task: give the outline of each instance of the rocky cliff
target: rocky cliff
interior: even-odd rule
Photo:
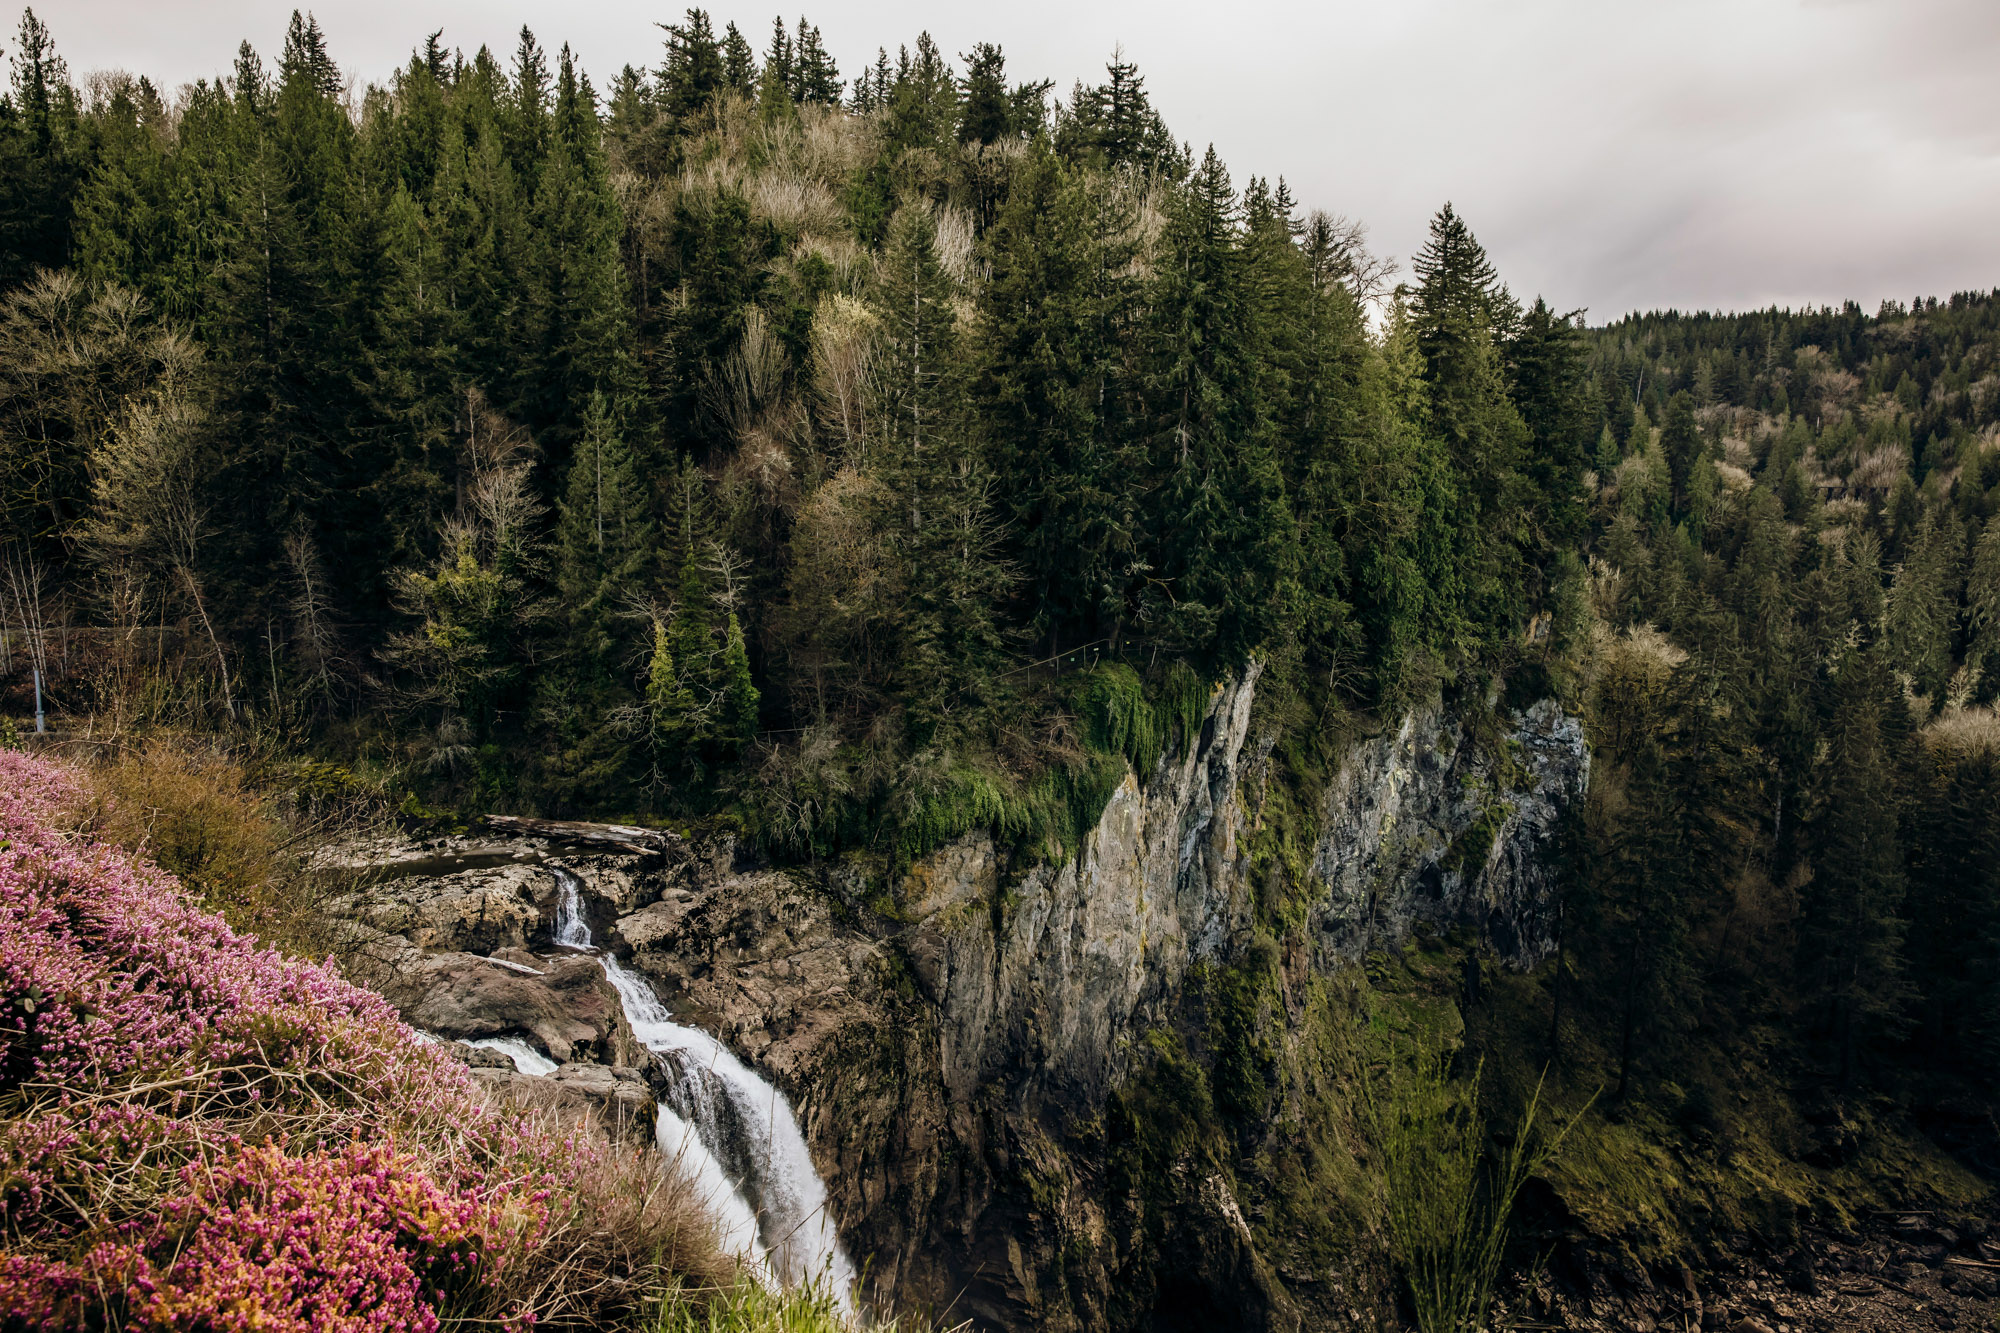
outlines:
[[[1422,925],[1478,930],[1503,962],[1529,966],[1552,947],[1548,846],[1564,809],[1585,788],[1589,759],[1579,724],[1549,702],[1474,726],[1437,706],[1414,712],[1392,731],[1355,740],[1318,791],[1276,793],[1270,738],[1253,735],[1254,670],[1216,689],[1199,734],[1119,785],[1074,859],[1025,865],[982,835],[949,844],[886,885],[847,863],[772,870],[723,841],[603,852],[529,839],[481,853],[491,864],[397,878],[346,906],[393,1000],[456,1037],[499,1027],[523,1034],[555,1058],[630,1063],[630,1035],[602,1017],[603,992],[543,959],[551,893],[533,862],[553,855],[578,872],[604,931],[682,1020],[714,1031],[797,1103],[844,1234],[876,1298],[997,1328],[1290,1327],[1361,1313],[1370,1277],[1280,1245],[1284,1208],[1248,1180],[1286,1146],[1202,1128],[1208,1099],[1252,1083],[1270,1100],[1270,1123],[1328,1124],[1326,1081],[1301,1064],[1316,984]],[[1303,800],[1303,839],[1273,851],[1278,803]],[[1248,1047],[1229,1046],[1229,1006],[1255,1013]],[[483,954],[542,971],[507,975]]]

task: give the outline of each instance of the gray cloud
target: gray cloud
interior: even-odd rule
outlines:
[[[1379,247],[1406,257],[1421,244],[1428,215],[1449,198],[1472,223],[1515,291],[1608,317],[1639,307],[1705,308],[1863,301],[2000,285],[2000,6],[1988,0],[1407,0],[1390,3],[1242,0],[1228,8],[1179,0],[1020,0],[1005,6],[823,0],[809,11],[845,70],[927,27],[949,53],[986,39],[1003,44],[1017,77],[1093,78],[1116,43],[1139,65],[1171,127],[1198,146],[1213,140],[1237,174],[1285,175],[1303,201],[1364,219]],[[620,0],[578,7],[506,0],[324,0],[314,6],[341,65],[364,79],[382,79],[430,29],[470,51],[483,41],[504,54],[525,22],[551,47],[570,41],[601,86],[622,63],[657,63],[660,10]],[[173,84],[225,70],[241,37],[274,56],[291,6],[251,0],[60,0],[41,9],[75,70],[121,67]],[[715,8],[762,46],[770,17]]]

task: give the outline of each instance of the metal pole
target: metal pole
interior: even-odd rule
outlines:
[[[33,673],[35,700],[35,710],[36,730],[37,734],[45,734],[46,730],[42,696],[42,683],[39,668],[34,668]]]

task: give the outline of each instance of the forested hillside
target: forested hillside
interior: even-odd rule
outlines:
[[[1624,769],[1598,796],[1588,874],[1597,879],[1609,964],[1623,974],[1626,1051],[1717,1022],[1783,1022],[1842,1089],[1888,1052],[1970,1079],[1990,1099],[2000,1013],[2000,725],[1991,708],[2000,680],[2000,298],[1964,293],[1863,314],[1857,308],[1735,316],[1636,315],[1590,335],[1602,405],[1592,570],[1594,600],[1610,626],[1632,626],[1619,668],[1598,683],[1601,735]],[[1991,1170],[1990,1101],[1960,1102],[1927,1085],[1900,1084],[1910,1102],[1973,1133]]]
[[[1527,980],[1486,993],[1469,944],[1466,1033],[1498,1065],[1552,1066],[1575,1107],[1603,1088],[1583,1160],[1607,1193],[1633,1140],[1676,1145],[1729,1198],[1806,1197],[1788,1171],[1858,1169],[1882,1137],[1912,1126],[1990,1176],[2000,1161],[2000,343],[2000,292],[1833,311],[1635,315],[1603,328],[1512,291],[1448,203],[1400,283],[1357,224],[1176,139],[1130,63],[1064,92],[1010,70],[997,46],[946,54],[927,35],[843,71],[805,18],[751,35],[690,9],[654,55],[600,84],[526,30],[505,56],[433,33],[384,86],[353,79],[302,15],[270,64],[245,44],[227,75],[169,91],[132,72],[73,81],[35,15],[22,19],[0,122],[0,596],[8,725],[24,726],[38,669],[58,729],[183,727],[318,761],[313,782],[382,792],[415,822],[497,811],[728,828],[778,863],[847,854],[884,873],[972,829],[1051,861],[1074,852],[1118,783],[1198,725],[1214,684],[1259,663],[1256,728],[1279,785],[1305,810],[1343,745],[1442,695],[1474,722],[1549,696],[1585,718],[1597,764],[1565,853],[1561,954]],[[1624,1195],[1593,1221],[1654,1256],[1695,1234]],[[1253,1043],[1206,1114],[1262,1122],[1268,1054]],[[1288,844],[1276,846],[1263,929],[1285,936]],[[1244,1015],[1266,1003],[1276,946],[1244,983]]]
[[[738,805],[799,846],[830,847],[910,806],[1025,807],[1041,773],[1089,766],[1032,663],[1084,651],[1206,681],[1257,653],[1286,662],[1313,705],[1399,702],[1507,663],[1586,527],[1581,482],[1598,429],[1578,330],[1546,309],[1516,310],[1466,227],[1447,210],[1379,339],[1363,316],[1383,292],[1356,227],[1174,144],[1129,65],[1063,99],[1008,79],[1000,51],[982,46],[956,66],[924,37],[844,86],[810,25],[775,31],[762,58],[691,11],[655,71],[623,70],[601,99],[584,72],[525,33],[510,61],[428,45],[386,87],[350,91],[311,20],[298,20],[273,70],[245,47],[230,77],[175,96],[119,74],[71,91],[40,27],[25,19],[10,120],[7,513],[11,559],[44,582],[42,620],[98,626],[99,671],[57,673],[57,699],[77,711],[135,699],[307,733],[408,771],[430,800],[671,814]],[[134,687],[168,657],[175,669],[152,697]]]

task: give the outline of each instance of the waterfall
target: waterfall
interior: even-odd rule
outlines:
[[[519,1072],[525,1075],[542,1076],[555,1072],[559,1065],[518,1037],[490,1037],[463,1041],[465,1045],[499,1051],[510,1058]],[[459,1039],[442,1038],[422,1029],[410,1027],[409,1032],[422,1045],[447,1045]]]
[[[481,1048],[492,1049],[508,1056],[521,1074],[544,1076],[555,1072],[559,1065],[518,1037],[489,1037],[469,1041],[465,1044]]]
[[[583,915],[580,887],[582,881],[572,872],[557,866],[554,870],[559,887],[554,926],[554,942],[558,947],[579,950],[592,949],[592,935],[588,924]]]
[[[657,1133],[661,1150],[680,1153],[700,1187],[715,1200],[718,1187],[729,1196],[716,1207],[723,1229],[734,1238],[746,1219],[761,1238],[776,1276],[786,1283],[820,1280],[847,1302],[856,1277],[835,1230],[824,1189],[789,1101],[710,1034],[675,1022],[648,980],[600,951],[597,959],[617,993],[636,1040],[660,1057],[671,1078]],[[580,879],[568,869],[553,867],[559,885],[554,940],[561,948],[594,949],[583,911]],[[723,1168],[732,1169],[738,1184],[728,1188]]]
[[[769,1284],[774,1276],[760,1241],[757,1218],[693,1128],[668,1106],[657,1106],[656,1143],[660,1152],[676,1163],[709,1213],[716,1219],[718,1240],[723,1250],[744,1260],[758,1281]]]

